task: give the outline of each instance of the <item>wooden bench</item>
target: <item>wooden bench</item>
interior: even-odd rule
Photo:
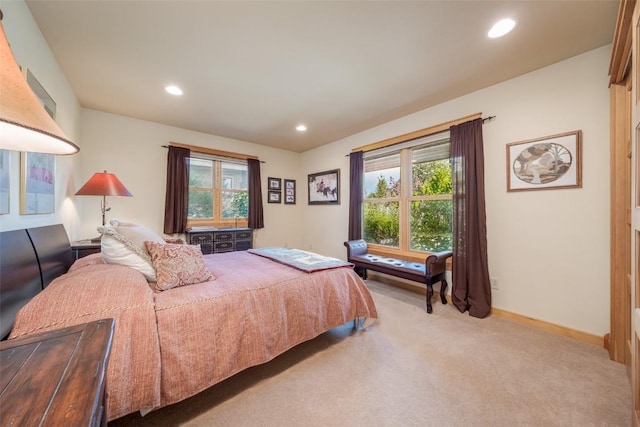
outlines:
[[[367,242],[361,239],[343,242],[347,249],[348,262],[354,264],[356,271],[363,279],[367,279],[367,270],[371,270],[397,277],[423,283],[427,286],[426,304],[428,313],[432,313],[431,297],[433,296],[433,284],[441,281],[440,294],[442,304],[447,304],[446,295],[447,284],[446,277],[446,259],[453,255],[452,251],[443,251],[429,255],[425,260],[424,264],[400,259],[368,254]]]

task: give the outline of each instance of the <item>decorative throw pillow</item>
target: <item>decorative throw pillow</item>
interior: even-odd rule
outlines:
[[[156,290],[161,291],[170,289],[176,287],[200,283],[215,279],[210,271],[206,268],[201,250],[199,245],[171,244],[162,244],[154,242],[145,242],[147,248],[151,256],[152,263],[156,272]]]
[[[135,269],[141,272],[150,281],[156,281],[155,273],[150,256],[144,243],[146,241],[152,241],[164,243],[164,240],[154,232],[143,226],[133,224],[123,225],[116,220],[110,222],[116,226],[108,226],[98,227],[98,231],[102,234],[101,243],[101,251],[103,260],[109,264],[115,264],[124,265]]]

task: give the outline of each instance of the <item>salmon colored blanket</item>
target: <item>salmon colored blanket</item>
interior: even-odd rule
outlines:
[[[155,409],[187,398],[249,367],[267,362],[283,352],[328,330],[356,318],[377,318],[376,306],[364,282],[348,266],[308,273],[272,261],[245,251],[205,256],[205,263],[216,279],[204,283],[180,287],[161,292],[153,292],[141,273],[126,267],[102,264],[99,254],[79,259],[69,272],[54,281],[18,313],[11,338],[111,317],[117,320],[107,376],[108,408],[107,418],[111,420],[139,410]]]

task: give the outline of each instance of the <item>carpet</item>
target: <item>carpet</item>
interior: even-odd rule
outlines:
[[[187,400],[141,417],[138,413],[110,422],[111,427],[126,426],[413,426],[629,426],[631,417],[631,389],[624,365],[610,361],[604,349],[569,338],[559,336],[501,318],[477,319],[461,313],[450,305],[434,304],[434,314],[426,314],[423,297],[414,293],[368,280],[381,318],[365,329],[353,330],[352,323],[341,326],[295,348],[266,364],[249,369]]]

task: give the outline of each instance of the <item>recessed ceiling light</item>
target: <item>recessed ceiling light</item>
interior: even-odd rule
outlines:
[[[307,130],[307,127],[303,124],[298,124],[300,125],[296,126],[296,130],[300,132],[303,132]]]
[[[516,25],[516,21],[510,18],[506,18],[499,21],[495,24],[493,26],[488,33],[488,37],[492,38],[496,38],[501,37],[510,32]]]
[[[183,94],[183,90],[178,87],[173,85],[170,85],[165,87],[165,90],[169,93],[173,95],[179,96]]]

